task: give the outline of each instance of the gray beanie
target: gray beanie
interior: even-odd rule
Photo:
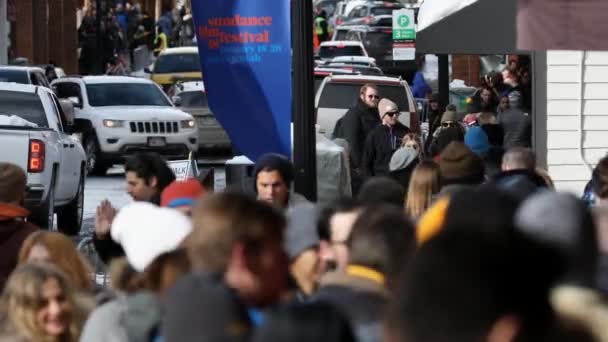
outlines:
[[[401,170],[406,168],[413,162],[418,158],[418,151],[410,147],[402,147],[394,152],[389,163],[389,169],[391,172]]]
[[[305,251],[311,248],[318,246],[319,242],[319,237],[317,231],[317,223],[319,215],[318,209],[315,205],[308,203],[304,203],[289,209],[287,213],[288,225],[285,234],[284,247],[290,261],[292,261]]]

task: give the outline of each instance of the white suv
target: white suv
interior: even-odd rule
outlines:
[[[83,143],[87,156],[87,171],[97,174],[103,174],[114,164],[122,162],[127,155],[139,152],[156,152],[169,159],[185,159],[190,152],[195,152],[198,148],[198,132],[196,122],[192,116],[176,108],[158,85],[149,80],[129,77],[113,76],[86,76],[62,78],[53,82],[52,86],[59,98],[69,99],[74,103],[76,131],[83,134]]]

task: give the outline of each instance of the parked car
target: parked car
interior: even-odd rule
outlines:
[[[27,84],[41,86],[48,88],[50,87],[50,83],[47,78],[43,69],[39,67],[25,66],[0,66],[0,82],[12,82],[22,84]]]
[[[321,43],[319,48],[317,58],[320,62],[329,61],[336,57],[345,56],[362,56],[367,57],[368,55],[362,43],[358,41],[328,41]]]
[[[87,157],[87,171],[96,174],[103,174],[114,164],[123,162],[126,156],[139,152],[156,152],[169,159],[185,159],[191,151],[198,151],[198,135],[196,123],[192,116],[174,107],[167,95],[152,81],[140,78],[116,76],[86,76],[84,77],[68,77],[56,80],[52,84],[58,97],[72,101],[75,108],[75,130],[83,135],[83,143]]]
[[[78,233],[82,224],[84,196],[85,164],[86,159],[84,150],[78,139],[70,134],[74,127],[74,119],[70,114],[63,111],[62,106],[53,92],[45,87],[12,83],[0,83],[0,146],[4,147],[0,160],[18,165],[27,172],[27,192],[25,206],[32,211],[31,221],[43,228],[52,228],[54,224],[54,217],[57,213],[59,231],[73,235]]]
[[[191,80],[198,80],[202,79],[202,74],[198,49],[195,45],[191,47],[183,47],[169,48],[161,52],[151,67],[145,69],[144,71],[150,74],[150,79],[160,85],[166,92],[176,81]]]
[[[379,1],[369,1],[357,5],[349,12],[344,17],[342,24],[370,24],[375,16],[386,15],[392,16],[392,11],[405,8],[404,4]]]
[[[389,98],[397,104],[402,114],[398,120],[415,132],[419,132],[419,125],[416,104],[409,86],[405,81],[399,78],[380,76],[348,75],[332,75],[326,77],[320,85],[315,97],[316,121],[320,128],[322,134],[331,139],[336,122],[346,113],[347,110],[356,105],[359,95],[360,88],[367,83],[377,84],[379,91],[380,98]]]
[[[173,99],[174,104],[179,107],[184,111],[190,114],[196,119],[198,126],[198,134],[199,148],[231,148],[231,142],[229,136],[211,111],[208,104],[207,97],[203,81],[190,81],[176,84]]]

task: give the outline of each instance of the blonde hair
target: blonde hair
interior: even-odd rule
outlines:
[[[19,264],[27,263],[33,246],[39,245],[43,247],[48,251],[50,258],[49,262],[55,265],[62,270],[77,290],[93,290],[92,269],[90,265],[78,251],[73,241],[61,233],[46,231],[38,231],[29,235],[23,243],[19,253]]]
[[[422,143],[422,141],[419,135],[414,133],[407,133],[402,139],[401,146],[404,147],[409,143],[411,142],[415,142],[418,146],[418,152],[420,157],[424,157],[424,151]]]
[[[433,161],[429,160],[420,163],[414,170],[411,177],[405,204],[406,214],[413,218],[418,218],[431,206],[432,200],[432,196],[438,192],[440,188],[439,166]]]
[[[30,263],[18,267],[9,278],[0,301],[0,308],[6,317],[11,329],[20,336],[36,342],[77,342],[84,317],[79,310],[74,297],[74,291],[67,277],[54,265],[46,263]],[[45,300],[42,296],[42,289],[45,283],[52,279],[56,280],[69,306],[71,319],[67,333],[63,336],[56,338],[47,335],[37,319],[37,313],[44,306]]]

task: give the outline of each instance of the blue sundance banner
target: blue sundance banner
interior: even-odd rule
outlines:
[[[232,142],[240,152],[255,162],[262,154],[269,152],[280,153],[290,157],[291,153],[290,125],[291,121],[291,55],[290,32],[290,0],[192,0],[192,7],[205,86],[211,110],[227,132]]]

